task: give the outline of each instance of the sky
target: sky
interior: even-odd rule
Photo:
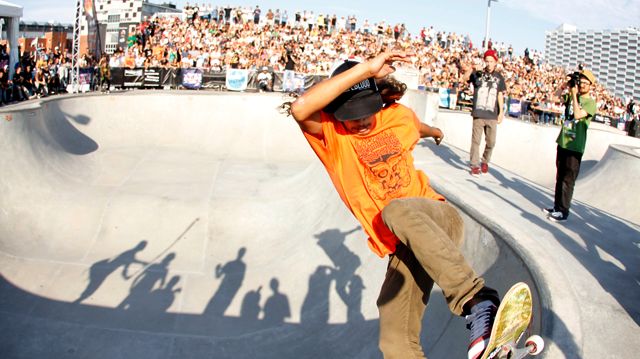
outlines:
[[[516,54],[522,54],[525,48],[544,51],[545,31],[551,31],[564,23],[576,26],[580,29],[590,30],[621,29],[629,27],[640,28],[640,0],[499,0],[490,2],[489,36],[494,43],[501,42],[512,45]],[[457,33],[470,36],[474,44],[480,44],[484,38],[487,20],[488,0],[451,0],[447,1],[415,0],[382,1],[378,0],[314,0],[296,1],[274,0],[270,1],[212,0],[190,0],[191,4],[210,3],[214,5],[251,6],[259,5],[265,14],[268,9],[287,9],[290,16],[298,10],[311,10],[315,13],[335,14],[339,16],[355,15],[360,23],[366,19],[371,23],[382,21],[393,24],[404,23],[412,35],[417,35],[422,27],[433,26],[435,30]],[[76,0],[7,0],[24,8],[22,20],[45,22],[50,21],[73,24]],[[190,1],[182,0],[149,0],[154,3],[171,2],[181,8]]]

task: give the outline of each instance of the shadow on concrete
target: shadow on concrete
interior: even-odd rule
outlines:
[[[635,279],[640,277],[638,245],[638,231],[626,222],[606,212],[575,200],[572,203],[571,212],[568,222],[558,224],[548,221],[543,215],[533,214],[526,214],[524,209],[518,207],[508,199],[492,193],[522,211],[524,217],[546,231],[579,260],[582,265],[598,280],[604,290],[611,294],[626,311],[635,322],[640,325],[640,311],[637,305],[640,300],[640,292],[626,290],[638,285]],[[548,207],[553,204],[553,199],[539,189],[518,178],[511,179],[504,176],[498,171],[490,171],[503,185],[516,191],[538,208]],[[570,236],[559,230],[558,225],[576,234],[576,236]],[[493,192],[486,188],[478,187],[484,191]]]
[[[457,153],[453,151],[443,143],[436,145],[434,141],[428,140],[422,140],[418,142],[418,146],[429,149],[446,162],[456,168],[460,169],[465,170],[469,168],[469,161],[461,158]]]
[[[69,356],[99,358],[129,357],[146,358],[260,358],[283,357],[326,358],[380,358],[377,346],[378,320],[365,320],[361,310],[363,281],[355,272],[362,261],[344,245],[344,237],[360,228],[345,232],[332,228],[315,236],[335,266],[319,266],[309,278],[309,287],[302,309],[300,324],[285,322],[292,314],[287,294],[280,291],[278,278],[274,277],[267,283],[240,293],[249,266],[244,259],[250,248],[240,247],[235,258],[215,266],[211,277],[217,282],[217,290],[201,314],[181,314],[169,311],[182,291],[181,284],[182,276],[170,271],[177,254],[170,252],[150,264],[136,258],[144,251],[147,241],[141,241],[135,247],[93,264],[88,271],[88,284],[78,299],[70,303],[45,298],[25,291],[15,286],[0,275],[0,329],[8,333],[0,343],[0,350],[4,357],[36,357],[65,358]],[[131,281],[128,296],[114,308],[85,304],[107,281]],[[334,286],[348,309],[348,321],[342,324],[329,324],[330,297]],[[239,317],[225,313],[234,299],[242,293],[243,297]],[[145,267],[132,275],[130,268],[134,264]],[[350,335],[356,336],[360,346],[344,338]],[[100,353],[85,351],[97,347],[103,348]]]
[[[85,155],[96,151],[99,147],[95,141],[83,133],[74,126],[71,122],[85,126],[90,124],[91,118],[85,115],[80,115],[72,116],[62,111],[56,102],[48,103],[50,117],[44,119],[45,126],[52,139],[67,152],[76,155]]]

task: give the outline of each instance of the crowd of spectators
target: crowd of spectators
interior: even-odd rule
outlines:
[[[460,61],[475,61],[477,67],[482,67],[480,51],[484,44],[475,47],[469,36],[450,32],[437,31],[431,26],[422,28],[417,35],[409,33],[404,24],[362,21],[354,16],[339,16],[309,11],[296,11],[290,14],[285,10],[262,9],[258,6],[237,7],[188,4],[178,16],[155,16],[150,19],[145,18],[129,38],[126,48],[120,48],[100,62],[103,66],[97,69],[98,60],[86,54],[81,60],[81,67],[96,67],[96,73],[104,74],[104,67],[134,67],[199,68],[214,71],[222,71],[228,68],[251,69],[257,72],[266,67],[276,71],[290,70],[311,75],[327,75],[336,60],[350,58],[365,59],[387,49],[396,48],[415,53],[411,67],[419,72],[422,86],[436,88],[447,88],[461,92],[468,91],[467,84],[458,83]],[[532,108],[560,110],[560,100],[555,92],[567,78],[565,69],[548,65],[539,52],[526,50],[523,55],[515,55],[512,47],[489,41],[488,46],[494,48],[499,54],[498,68],[507,80],[508,97],[528,101]],[[56,93],[65,90],[70,72],[69,54],[55,50],[25,53],[20,62],[21,72],[8,82],[6,73],[0,71],[0,82],[3,103]],[[625,101],[612,95],[598,83],[595,89],[599,114],[618,118],[625,113]]]
[[[71,68],[71,55],[65,50],[61,50],[57,47],[50,49],[38,49],[34,46],[33,51],[20,51],[19,61],[16,65],[13,77],[9,79],[9,71],[8,67],[9,59],[6,45],[0,45],[0,91],[0,105],[53,95],[60,93],[65,93],[70,80]],[[86,54],[80,58],[80,67],[95,67],[96,61],[90,54]]]

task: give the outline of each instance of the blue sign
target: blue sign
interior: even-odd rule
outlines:
[[[522,109],[521,101],[518,99],[509,99],[508,114],[512,117],[519,117],[521,113]]]
[[[445,88],[440,88],[439,91],[440,99],[440,103],[439,105],[440,107],[449,108],[450,94],[450,93],[449,89]]]
[[[247,89],[249,74],[248,70],[235,69],[231,69],[226,72],[226,84],[227,90],[236,91],[244,91]]]

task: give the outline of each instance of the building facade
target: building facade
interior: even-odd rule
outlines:
[[[147,0],[95,0],[95,6],[96,14],[99,25],[100,38],[103,50],[107,53],[113,53],[116,49],[121,48],[126,49],[129,35],[134,34],[138,25],[145,19],[159,13],[181,13],[183,10],[176,9],[175,5],[166,3],[162,4],[151,3]],[[84,42],[81,38],[81,53],[83,53],[83,44],[86,44],[86,38],[88,34],[89,25],[83,16],[81,23],[81,37],[84,37]]]
[[[40,50],[53,49],[57,47],[63,52],[71,48],[73,37],[73,24],[68,24],[41,22],[19,22],[18,42],[22,52],[32,52],[37,49]],[[2,34],[4,39],[6,35]]]
[[[578,64],[585,64],[594,74],[600,83],[617,96],[622,97],[632,97],[640,100],[640,28],[629,28],[621,30],[578,30],[575,26],[563,25],[554,30],[546,32],[545,47],[545,56],[548,62],[554,65],[564,67],[571,71],[577,70]]]

